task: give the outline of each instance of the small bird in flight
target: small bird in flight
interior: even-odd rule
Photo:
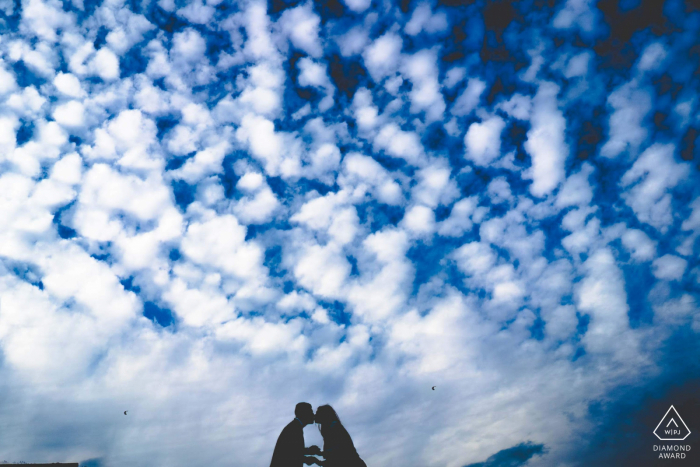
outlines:
[[[127,415],[127,411],[124,411],[124,415]]]
[[[433,386],[432,389],[434,391],[436,386]]]

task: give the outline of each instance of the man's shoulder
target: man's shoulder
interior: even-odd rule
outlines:
[[[287,432],[302,431],[303,433],[303,429],[300,423],[295,419],[293,420],[287,424],[283,430],[283,432]]]

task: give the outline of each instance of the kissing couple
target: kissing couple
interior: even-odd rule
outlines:
[[[330,405],[319,406],[315,414],[310,403],[302,402],[295,406],[295,418],[282,431],[278,439],[274,450],[270,467],[300,467],[304,464],[311,465],[315,464],[326,467],[368,467],[358,454],[350,436],[334,410]],[[304,426],[316,422],[323,438],[323,451],[317,446],[305,447],[303,432]],[[312,456],[323,456],[324,460],[319,459]]]

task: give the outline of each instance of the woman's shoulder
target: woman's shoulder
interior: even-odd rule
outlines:
[[[349,432],[347,430],[342,424],[338,423],[334,424],[331,428],[335,433],[349,436]]]
[[[333,433],[337,433],[341,432],[345,430],[342,424],[341,424],[336,421],[334,421],[330,423],[328,427],[328,431]]]
[[[344,441],[350,438],[350,436],[348,432],[342,424],[336,423],[335,424],[331,424],[328,428],[326,432],[326,436],[336,442]]]

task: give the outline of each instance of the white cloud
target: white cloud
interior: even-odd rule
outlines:
[[[508,100],[500,103],[495,107],[502,110],[512,117],[522,120],[529,120],[532,108],[532,99],[528,96],[516,93]]]
[[[404,159],[409,163],[416,164],[423,153],[423,147],[417,134],[413,132],[403,131],[393,122],[382,127],[374,140],[375,146],[386,151],[391,156]]]
[[[372,323],[382,323],[401,311],[406,299],[406,289],[413,279],[413,265],[404,257],[409,245],[409,237],[403,229],[385,228],[379,231],[367,236],[362,243],[363,250],[372,257],[366,258],[363,266],[367,271],[362,278],[351,286],[347,294],[347,300],[352,307],[353,312],[365,322]]]
[[[447,205],[459,195],[459,190],[455,181],[451,179],[451,171],[448,163],[442,159],[438,159],[416,173],[416,178],[418,182],[412,191],[412,200],[425,205],[429,207],[434,208],[441,204]]]
[[[313,12],[311,2],[291,9],[285,10],[278,21],[284,33],[292,43],[296,47],[315,57],[322,55],[322,49],[319,38],[319,32],[320,18]]]
[[[555,205],[562,208],[575,205],[579,205],[584,206],[589,204],[593,198],[593,192],[590,184],[588,180],[595,168],[587,163],[582,165],[581,170],[567,178],[557,195]]]
[[[218,330],[217,334],[219,338],[240,340],[246,343],[245,349],[254,355],[272,354],[297,350],[304,350],[306,342],[305,336],[299,334],[303,323],[299,320],[293,320],[287,323],[273,323],[265,322],[259,318],[251,320],[240,319],[228,322]]]
[[[365,47],[369,39],[367,31],[363,27],[356,26],[344,34],[336,39],[342,55],[347,57],[359,54]]]
[[[57,106],[53,113],[53,119],[60,124],[66,127],[73,128],[82,127],[85,120],[85,110],[83,105],[78,101],[73,100]]]
[[[401,203],[403,199],[403,193],[401,187],[380,164],[370,157],[355,153],[350,153],[344,157],[342,171],[338,178],[338,182],[340,186],[345,187],[363,195],[369,190],[379,202],[393,205],[397,205]]]
[[[206,44],[204,39],[199,32],[193,29],[189,28],[184,31],[174,34],[173,39],[172,53],[177,57],[189,62],[197,62],[202,59],[206,50]]]
[[[272,176],[281,175],[291,177],[298,175],[300,170],[299,159],[293,154],[289,153],[289,147],[285,145],[285,135],[275,131],[274,125],[271,121],[259,116],[248,115],[243,118],[241,126],[236,132],[236,136],[239,141],[247,144],[253,156],[260,161],[268,174]]]
[[[440,88],[438,80],[437,55],[436,51],[422,50],[413,55],[406,57],[401,67],[402,73],[412,81],[413,85],[409,95],[411,102],[411,113],[426,112],[426,123],[442,119],[443,113],[446,107]]]
[[[696,198],[691,205],[692,211],[689,217],[683,222],[681,226],[683,230],[693,230],[695,231],[700,230],[700,198]]]
[[[545,332],[547,336],[554,339],[565,340],[575,332],[578,324],[578,318],[576,317],[575,308],[572,306],[559,306],[550,313],[546,314]]]
[[[324,87],[330,83],[326,71],[326,67],[306,57],[299,60],[297,67],[300,69],[299,80],[300,85],[307,86]]]
[[[13,2],[3,1],[5,2],[0,3],[0,10],[4,12],[6,16],[10,16],[12,15],[14,10],[14,6]]]
[[[379,116],[377,107],[373,105],[372,96],[369,90],[365,88],[360,88],[355,94],[352,106],[355,120],[361,132],[369,132],[378,126],[382,120]]]
[[[247,192],[247,196],[243,197],[235,206],[234,211],[237,217],[245,224],[261,224],[267,222],[280,207],[280,203],[275,195],[259,173],[255,172],[247,172],[238,182],[236,186],[237,189]]]
[[[116,171],[106,164],[94,164],[85,174],[79,197],[79,202],[87,208],[96,208],[108,210],[120,210],[133,215],[142,220],[156,219],[164,208],[170,205],[170,191],[163,183],[159,176],[153,176],[144,180],[134,175],[123,175]]]
[[[96,52],[96,53],[89,65],[95,75],[106,81],[110,81],[119,78],[120,74],[120,67],[119,58],[110,50],[106,48],[102,48]]]
[[[346,6],[351,10],[357,13],[360,13],[366,10],[371,4],[373,0],[343,0]]]
[[[444,12],[439,12],[433,15],[429,3],[420,3],[414,10],[410,20],[406,24],[404,28],[406,34],[414,36],[423,31],[427,33],[433,33],[447,29],[448,25],[447,17]]]
[[[556,95],[560,89],[556,84],[546,82],[541,84],[539,89],[533,101],[533,112],[531,120],[532,127],[528,132],[524,147],[532,157],[532,166],[528,171],[527,176],[533,179],[530,191],[534,196],[543,197],[555,189],[565,177],[564,165],[569,153],[564,137],[566,122],[558,106]]]
[[[486,88],[486,83],[476,78],[469,78],[467,86],[457,98],[451,109],[451,113],[456,116],[465,116],[471,113],[471,112],[479,103],[480,98]]]
[[[32,45],[25,41],[18,39],[9,43],[9,58],[14,62],[21,61],[33,72],[47,79],[51,79],[54,75],[58,60],[56,53],[56,48],[49,45],[49,42],[39,41]]]
[[[155,28],[143,15],[133,14],[125,14],[129,10],[122,9],[115,19],[120,25],[115,25],[107,35],[105,39],[110,48],[119,55],[122,55],[130,49],[136,44],[142,41],[144,33]]]
[[[171,172],[173,178],[180,178],[186,180],[189,184],[194,184],[206,176],[222,172],[222,163],[231,146],[226,140],[197,152],[194,157],[190,158],[181,168]]]
[[[335,172],[338,168],[340,162],[341,156],[340,150],[336,145],[328,143],[324,143],[309,154],[311,162],[311,167],[306,172],[306,176],[310,178],[317,178],[327,184],[332,184],[335,178]]]
[[[652,103],[648,92],[638,88],[637,84],[634,80],[617,88],[608,98],[607,102],[613,108],[613,112],[609,119],[609,137],[600,150],[600,154],[605,157],[613,158],[628,150],[633,156],[647,137],[647,131],[642,122],[651,109]]]
[[[263,2],[251,2],[245,12],[245,20],[244,24],[246,32],[249,37],[245,44],[245,52],[252,58],[257,60],[262,59],[268,59],[275,56],[277,51],[272,42],[270,31],[270,22],[267,13],[267,5]]]
[[[352,206],[348,206],[345,193],[315,198],[305,203],[297,213],[292,216],[290,220],[304,225],[322,235],[326,233],[335,245],[344,245],[354,240],[359,231],[359,220],[356,209]]]
[[[466,74],[466,69],[463,67],[454,67],[449,69],[445,75],[445,80],[444,78],[443,84],[447,89],[451,89],[458,84],[465,78]]]
[[[391,95],[395,96],[399,93],[399,89],[404,82],[404,78],[399,74],[397,74],[392,77],[388,78],[383,84],[384,89]],[[393,106],[389,106],[390,110],[394,110],[393,107],[397,106],[399,102],[398,100],[393,101]]]
[[[478,198],[475,196],[467,198],[461,199],[453,205],[450,216],[439,224],[437,231],[439,235],[453,237],[459,237],[467,231],[471,230],[473,223],[471,218],[476,209],[478,202]]]
[[[398,68],[401,55],[402,43],[401,37],[393,33],[388,32],[375,40],[363,51],[364,64],[375,82],[379,82],[384,78],[394,73]]]
[[[3,67],[0,61],[0,95],[4,95],[14,91],[16,89],[17,85],[14,75]]]
[[[479,242],[471,242],[465,244],[456,250],[453,255],[460,269],[468,275],[475,276],[484,274],[488,271],[495,265],[497,257],[491,248],[486,244]]]
[[[687,266],[687,261],[684,259],[673,255],[667,254],[653,261],[652,266],[654,275],[657,279],[666,280],[679,280],[683,276]]]
[[[534,230],[529,234],[523,221],[524,217],[519,205],[518,207],[508,212],[502,217],[495,217],[481,222],[479,229],[479,233],[482,242],[487,242],[499,246],[508,250],[512,258],[517,258],[522,262],[531,262],[539,255],[541,255],[544,249],[544,233],[540,230]],[[476,212],[472,217],[476,217]]]
[[[649,71],[654,69],[660,67],[667,54],[665,47],[658,41],[647,46],[638,61],[637,66],[641,71]]]
[[[581,207],[581,208],[570,210],[562,219],[562,227],[571,232],[573,232],[584,227],[586,220],[596,211],[596,207]]]
[[[688,173],[687,166],[674,162],[674,145],[668,145],[654,144],[642,153],[632,166],[621,178],[620,186],[629,190],[622,195],[625,201],[633,210],[641,222],[646,222],[664,233],[673,221],[673,212],[671,208],[671,194],[667,192],[677,185]]]
[[[139,90],[134,97],[136,103],[136,107],[142,111],[147,113],[156,115],[165,113],[169,107],[168,97],[166,93],[151,84],[148,79],[137,79]]]
[[[263,186],[264,180],[263,176],[257,172],[248,172],[240,178],[236,185],[238,189],[246,191],[254,191]]]
[[[688,323],[694,317],[691,327],[696,327],[698,313],[698,305],[694,297],[689,294],[684,294],[677,298],[670,298],[668,286],[666,283],[657,283],[647,295],[653,304],[654,316],[655,320],[662,322],[669,327]]]
[[[407,313],[398,320],[391,330],[389,346],[401,348],[402,352],[413,357],[409,367],[412,372],[434,378],[441,372],[453,371],[458,365],[455,357],[460,354],[471,356],[473,349],[470,342],[474,336],[470,333],[464,335],[463,330],[471,328],[478,334],[480,325],[473,311],[457,296],[450,296],[431,310],[429,314],[421,317],[414,309]],[[437,350],[441,348],[447,349],[447,352]]]
[[[206,5],[201,1],[194,1],[177,11],[178,15],[182,16],[192,23],[201,24],[207,24],[212,18],[216,10],[211,5]]]
[[[656,256],[656,243],[649,238],[643,231],[635,229],[627,229],[621,238],[623,245],[630,253],[635,260],[642,261],[648,261],[652,259]]]
[[[157,131],[155,123],[144,115],[140,110],[122,110],[116,117],[103,124],[101,128],[96,129],[94,133],[94,142],[92,146],[82,146],[82,153],[87,159],[100,160],[108,160],[119,159],[119,164],[125,167],[148,169],[161,168],[162,162],[159,155],[151,153],[149,149],[155,142]]]
[[[338,298],[343,295],[345,283],[351,268],[346,258],[335,244],[330,244],[326,246],[309,245],[300,251],[300,257],[293,270],[294,275],[301,285],[309,290],[314,294],[326,298]]]
[[[41,0],[30,0],[22,7],[22,27],[32,34],[46,41],[53,42],[57,40],[57,30],[62,29],[72,29],[74,21],[73,15],[63,11],[63,5],[57,0],[50,0],[45,2]]]
[[[81,181],[82,173],[82,160],[77,153],[71,153],[63,157],[54,164],[51,170],[51,178],[67,184],[76,184]]]
[[[280,70],[266,63],[263,63],[253,66],[249,70],[249,84],[241,93],[238,102],[250,107],[254,112],[268,117],[276,114],[280,109],[281,105],[280,92],[282,88],[284,80],[283,76]]]
[[[588,73],[589,63],[592,59],[592,54],[589,52],[582,52],[574,56],[569,59],[564,72],[564,76],[570,79],[575,77],[584,76]]]
[[[326,97],[319,102],[319,110],[324,111],[329,109],[333,105],[334,101],[333,97],[335,89],[328,77],[326,67],[306,57],[298,61],[298,66],[300,70],[299,79],[300,86],[311,86],[323,89],[326,93]]]
[[[576,26],[586,33],[592,31],[596,23],[596,16],[592,0],[567,0],[566,4],[561,9],[554,18],[552,23],[555,28],[560,29],[567,29]]]
[[[562,239],[562,246],[573,255],[585,253],[594,246],[600,232],[600,219],[594,218],[584,223],[584,218],[589,213],[585,210],[575,210],[569,212],[564,218],[561,225],[573,233]]]
[[[196,263],[206,267],[211,267],[240,278],[250,278],[258,276],[262,271],[263,250],[257,243],[250,241],[245,241],[246,228],[240,224],[233,215],[223,215],[201,222],[190,223],[182,240],[182,250],[185,255]]]
[[[576,291],[576,301],[579,311],[590,315],[590,321],[587,332],[582,339],[587,351],[595,353],[612,353],[618,360],[629,361],[638,358],[639,352],[639,339],[629,327],[627,298],[624,288],[624,281],[620,269],[616,266],[614,258],[608,249],[601,249],[592,254],[583,265],[587,275],[581,282]]]
[[[500,157],[501,153],[501,133],[505,126],[505,122],[499,117],[493,116],[480,123],[476,122],[471,124],[464,138],[466,150],[465,156],[477,165],[483,166],[487,166]]]
[[[510,186],[505,177],[497,177],[492,180],[487,187],[487,192],[493,204],[497,204],[502,203],[506,201],[511,201],[513,197]]]
[[[284,296],[277,304],[277,308],[287,311],[299,310],[308,311],[312,311],[316,306],[316,302],[310,294],[302,292],[292,291]]]
[[[7,154],[7,160],[15,164],[20,171],[26,175],[34,177],[39,175],[41,171],[41,163],[49,163],[59,157],[62,147],[68,140],[68,136],[58,123],[54,122],[46,122],[44,119],[35,121],[35,138],[22,146]],[[13,137],[12,141],[14,144],[15,140]]]
[[[14,110],[17,114],[26,118],[31,118],[36,119],[44,115],[42,111],[47,99],[40,95],[36,88],[33,86],[25,87],[21,92],[17,92],[13,94],[6,100],[6,104],[10,109]]]
[[[62,93],[67,96],[75,98],[83,97],[85,94],[79,79],[74,75],[70,73],[58,73],[53,81],[54,86]]]
[[[432,234],[435,228],[435,216],[433,210],[425,206],[419,205],[407,209],[404,217],[401,223],[403,227],[412,233],[419,236],[428,235]]]
[[[222,295],[204,285],[197,288],[189,288],[184,281],[177,278],[163,294],[163,298],[177,315],[186,325],[195,327],[208,326],[225,322],[235,316],[233,304]],[[210,279],[221,279],[215,273],[206,277]],[[223,333],[222,326],[216,330]],[[223,334],[224,338],[229,337]]]
[[[4,153],[9,153],[16,147],[16,132],[20,124],[18,119],[12,115],[8,115],[6,116],[0,116],[0,148],[2,148]]]

